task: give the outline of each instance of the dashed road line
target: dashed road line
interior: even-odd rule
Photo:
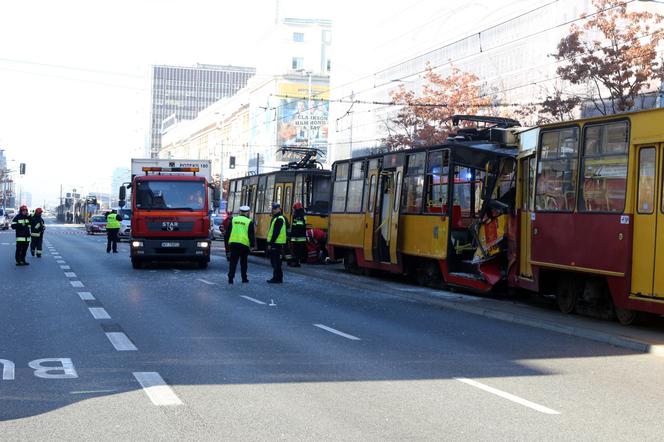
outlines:
[[[131,341],[124,332],[105,332],[106,336],[117,351],[137,351],[137,348]]]
[[[69,278],[73,278],[77,277],[76,273],[72,272],[64,272],[65,276]]]
[[[142,387],[144,391],[153,404],[157,406],[175,406],[182,405],[182,402],[172,389],[157,372],[133,372],[133,375]]]
[[[511,394],[494,388],[476,381],[466,378],[454,378],[458,381],[477,388],[508,400],[517,403],[542,413],[553,415],[559,415],[559,412]]]
[[[77,281],[70,281],[70,284],[73,286],[71,287],[80,288],[84,287],[84,285],[81,281],[75,280]]]
[[[357,337],[340,331],[322,324],[313,324],[314,326],[327,331],[334,334],[338,335],[351,340],[361,340],[361,339]]]
[[[95,298],[92,294],[91,292],[77,292],[77,293],[82,300],[95,300]]]
[[[257,304],[263,305],[267,304],[264,302],[251,297],[243,295],[239,296],[241,297]]]
[[[60,265],[60,269],[65,270],[69,270],[70,268],[70,266],[68,265]]]
[[[108,313],[103,307],[91,307],[88,309],[92,315],[94,319],[111,319],[110,315]]]
[[[66,264],[66,261],[62,260],[56,260],[56,263],[61,264]]]
[[[216,285],[216,283],[208,281],[204,279],[197,278],[196,280],[206,284],[209,285]]]

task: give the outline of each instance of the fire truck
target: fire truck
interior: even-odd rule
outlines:
[[[131,166],[132,181],[120,187],[119,196],[120,206],[125,207],[127,199],[127,189],[131,190],[131,224],[130,255],[133,268],[141,268],[145,262],[156,261],[170,261],[193,262],[200,268],[206,268],[210,260],[210,247],[209,232],[211,201],[220,201],[220,190],[211,184],[211,163],[207,160],[132,159]]]

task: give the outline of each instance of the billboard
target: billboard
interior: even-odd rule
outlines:
[[[311,105],[309,110],[309,84],[305,83],[280,83],[279,88],[280,104],[278,109],[277,142],[278,147],[309,147],[319,149],[322,153],[318,156],[319,161],[323,161],[327,155],[329,103],[329,85],[311,85]],[[278,152],[276,160],[281,161],[292,161],[300,158],[300,155]]]

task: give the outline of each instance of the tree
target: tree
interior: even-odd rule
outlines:
[[[548,93],[542,100],[538,113],[537,123],[540,124],[570,120],[574,119],[574,111],[581,102],[581,98],[577,96],[565,96],[562,86],[555,84],[552,93]]]
[[[619,0],[592,0],[597,12],[581,27],[572,24],[569,34],[559,42],[554,58],[565,64],[558,67],[557,72],[562,79],[576,85],[588,85],[592,91],[589,98],[598,112],[604,115],[611,113],[628,111],[634,107],[636,97],[655,80],[660,79],[664,73],[661,63],[657,62],[657,46],[664,35],[660,25],[664,17],[650,12],[628,12],[626,2]]]
[[[452,65],[450,75],[444,76],[435,72],[429,64],[424,77],[426,82],[422,89],[421,96],[417,96],[415,92],[405,88],[403,84],[389,94],[393,102],[402,106],[394,117],[387,120],[384,124],[389,135],[382,140],[387,150],[398,150],[413,147],[438,144],[444,142],[452,130],[451,117],[456,114],[476,114],[484,108],[491,105],[491,97],[481,95],[481,88],[477,85],[478,79],[476,75],[462,71]]]

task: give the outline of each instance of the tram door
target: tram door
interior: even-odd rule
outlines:
[[[536,160],[534,155],[520,159],[520,167],[519,186],[521,193],[520,219],[519,220],[520,230],[519,273],[522,278],[533,279],[532,268],[530,263],[532,250],[532,216],[534,213],[534,188],[536,168]]]
[[[664,144],[656,145],[639,146],[637,152],[636,185],[636,194],[634,216],[634,232],[632,258],[632,277],[631,292],[636,295],[664,298],[664,274],[661,270],[664,266],[664,205],[662,188]]]
[[[375,214],[377,202],[376,194],[378,178],[379,178],[379,170],[370,168],[367,179],[368,186],[366,190],[366,195],[367,201],[364,206],[365,210],[364,219],[365,229],[364,234],[363,249],[364,259],[368,261],[374,261],[374,228],[376,219]]]
[[[396,170],[383,170],[380,174],[376,176],[377,182],[377,192],[373,216],[373,232],[371,236],[373,261],[388,263],[397,263],[398,258],[397,253],[397,248],[399,208],[399,190],[402,173],[401,167]],[[367,236],[365,231],[365,251],[367,247]]]

